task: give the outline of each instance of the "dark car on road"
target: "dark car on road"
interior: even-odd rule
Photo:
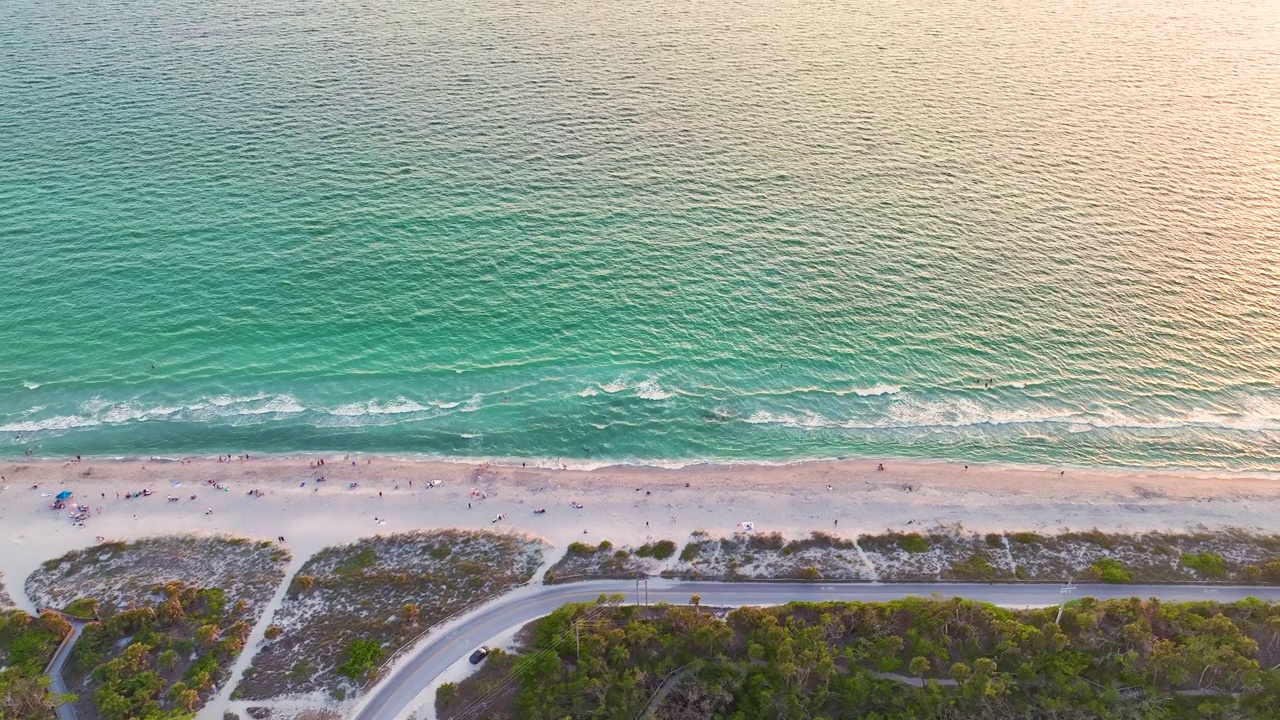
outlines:
[[[472,653],[469,659],[472,665],[479,665],[487,656],[490,652],[490,649],[486,646],[481,646]]]

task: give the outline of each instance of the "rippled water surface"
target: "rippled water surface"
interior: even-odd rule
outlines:
[[[332,450],[597,460],[780,459],[858,455],[1024,462],[1276,470],[1280,461],[1280,2],[1155,2],[697,2],[162,0],[142,3],[10,0],[0,5],[0,453],[49,455]]]

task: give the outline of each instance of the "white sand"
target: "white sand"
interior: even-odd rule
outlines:
[[[1280,532],[1280,476],[1254,476],[1034,469],[896,461],[877,472],[875,461],[816,462],[784,466],[695,466],[672,470],[619,466],[587,471],[501,467],[357,457],[355,465],[338,455],[313,471],[310,459],[256,459],[223,463],[201,458],[189,464],[132,461],[24,462],[2,466],[0,486],[0,570],[16,603],[31,609],[21,585],[40,562],[95,543],[98,535],[112,540],[191,531],[285,538],[299,560],[324,547],[369,535],[423,528],[513,529],[543,538],[559,548],[575,540],[637,544],[649,537],[683,541],[694,529],[729,535],[740,521],[753,521],[756,531],[799,536],[816,529],[852,534],[959,522],[974,531],[1089,529],[1126,532],[1231,527]],[[71,525],[66,512],[48,509],[54,493],[72,489],[76,500],[102,510],[79,528]],[[151,497],[126,500],[115,495],[150,488]],[[227,492],[216,491],[207,480],[230,486]],[[259,499],[246,494],[256,487],[267,494]],[[494,525],[489,521],[500,512],[508,516]],[[581,511],[568,507],[574,500],[586,506]],[[488,497],[470,498],[473,488]]]

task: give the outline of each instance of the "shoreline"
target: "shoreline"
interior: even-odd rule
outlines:
[[[193,532],[271,539],[283,535],[297,557],[372,535],[440,528],[479,529],[525,534],[548,542],[550,563],[573,541],[634,545],[665,538],[682,544],[695,530],[728,537],[743,522],[752,522],[757,533],[779,532],[792,539],[820,530],[846,536],[959,525],[976,532],[1089,530],[1128,533],[1236,528],[1280,533],[1280,479],[1221,474],[1018,468],[957,463],[883,460],[885,471],[877,470],[878,461],[848,459],[776,465],[696,465],[678,469],[617,465],[590,470],[560,470],[478,463],[394,460],[383,456],[252,457],[249,461],[55,460],[28,459],[0,464],[0,573],[18,604],[28,606],[22,585],[39,563],[97,542]],[[82,528],[71,523],[67,510],[50,510],[53,495],[67,489],[93,510]],[[152,496],[128,499],[126,495],[150,488]]]
[[[823,464],[845,466],[888,463],[898,466],[945,468],[970,468],[971,472],[991,472],[1105,474],[1116,477],[1135,476],[1165,476],[1189,479],[1214,480],[1248,479],[1280,482],[1280,469],[1272,471],[1197,468],[1019,463],[1013,462],[993,462],[891,456],[846,456],[815,458],[732,460],[728,459],[662,459],[640,460],[614,459],[594,461],[578,458],[471,456],[445,456],[395,452],[351,453],[340,451],[301,451],[252,455],[253,463],[295,463],[346,456],[389,463],[424,465],[490,466],[498,468],[587,473],[616,470],[621,471],[645,470],[678,471],[712,469],[727,471],[766,468],[792,468]],[[186,454],[182,455],[130,455],[96,456],[84,459],[85,463],[167,465],[185,462],[217,462],[218,455]],[[64,465],[71,461],[65,456],[0,456],[0,465]]]

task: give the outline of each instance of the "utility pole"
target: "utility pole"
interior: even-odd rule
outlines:
[[[640,579],[636,577],[636,605],[638,606],[640,603]]]
[[[648,588],[648,581],[647,576],[644,580],[645,605],[646,609],[649,605]]]
[[[574,629],[575,627],[575,638],[577,661],[577,663],[580,667],[580,620],[575,620]]]
[[[1067,601],[1069,593],[1077,589],[1072,583],[1070,577],[1066,586],[1060,589],[1062,599],[1058,613],[1055,622],[1056,625],[1060,625],[1060,621],[1065,608],[1065,602]]]

